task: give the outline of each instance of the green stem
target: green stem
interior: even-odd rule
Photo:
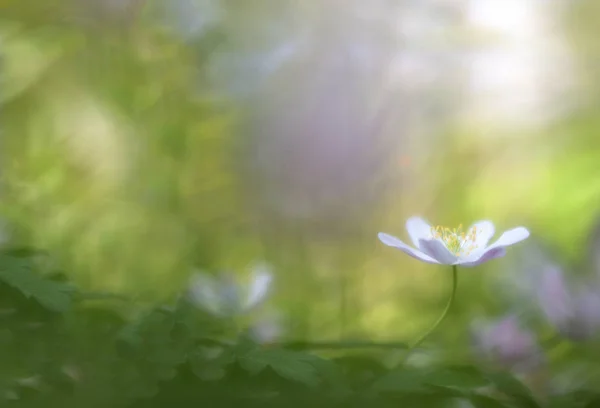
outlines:
[[[340,287],[341,291],[340,295],[340,341],[344,341],[346,333],[348,313],[348,278],[345,271],[340,274]]]
[[[424,333],[421,337],[410,346],[409,350],[415,349],[439,326],[446,317],[453,303],[457,289],[458,279],[457,265],[452,265],[452,280],[453,278],[452,286],[452,290],[451,295],[444,310],[441,315],[438,319],[428,331]]]

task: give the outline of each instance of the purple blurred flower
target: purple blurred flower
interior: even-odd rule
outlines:
[[[518,227],[505,232],[492,244],[487,246],[495,231],[492,221],[478,221],[463,233],[460,227],[452,231],[446,228],[433,227],[419,217],[412,217],[406,221],[406,228],[415,248],[410,247],[399,239],[386,233],[379,233],[378,237],[386,245],[397,248],[415,258],[428,263],[452,265],[460,265],[466,267],[473,267],[506,254],[506,247],[522,241],[529,237],[529,231],[523,227]]]
[[[556,266],[549,266],[544,269],[537,292],[537,297],[541,308],[547,318],[557,329],[562,335],[574,341],[584,341],[595,335],[600,328],[600,289],[594,285],[581,287],[576,290],[571,290],[565,280],[562,270]]]
[[[538,345],[534,334],[521,328],[518,321],[517,317],[512,314],[498,321],[494,322],[481,322],[473,324],[472,333],[473,345],[476,353],[479,357],[491,364],[507,369],[524,372],[529,371],[539,366],[543,360],[541,350]]]
[[[291,225],[302,224],[303,229],[329,236],[342,235],[350,228],[366,220],[370,211],[375,211],[390,182],[396,179],[396,165],[399,148],[405,141],[404,128],[391,130],[390,124],[398,115],[393,94],[381,93],[382,78],[387,75],[389,54],[370,30],[355,24],[335,24],[335,36],[330,33],[331,25],[324,27],[329,34],[327,41],[321,41],[313,26],[306,35],[287,41],[270,64],[277,68],[267,76],[249,100],[248,122],[240,140],[240,168],[246,181],[248,195],[268,224]]]

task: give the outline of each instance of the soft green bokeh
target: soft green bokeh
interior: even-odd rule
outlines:
[[[300,227],[281,226],[273,218],[258,215],[246,194],[248,186],[236,160],[240,137],[244,138],[243,105],[224,99],[210,87],[206,69],[214,48],[223,45],[209,36],[190,45],[157,21],[151,3],[126,24],[107,13],[95,20],[84,6],[65,17],[67,2],[51,2],[53,13],[36,1],[0,2],[0,38],[4,62],[2,69],[2,144],[0,163],[3,182],[1,214],[12,224],[15,242],[47,249],[69,277],[85,289],[118,291],[149,300],[172,298],[184,287],[193,268],[245,270],[250,261],[265,258],[277,267],[276,304],[295,314],[298,335],[324,337],[361,333],[377,338],[407,337],[425,328],[441,308],[450,284],[450,271],[417,262],[376,242],[378,229],[402,236],[404,219],[419,214],[438,224],[453,226],[489,217],[502,229],[525,224],[538,239],[558,245],[564,256],[576,262],[587,254],[588,237],[597,220],[600,189],[600,127],[596,111],[586,110],[539,131],[488,139],[483,135],[495,131],[446,129],[429,147],[429,156],[413,170],[413,187],[391,184],[391,198],[364,216],[368,221],[341,237],[323,239]],[[224,1],[229,8],[218,28],[245,53],[258,52],[274,39],[263,33],[255,38],[239,34],[266,26],[275,17],[272,4],[234,6]],[[502,259],[493,268],[486,266],[461,274],[454,332],[461,332],[473,314],[494,309],[496,301],[482,291],[490,273],[502,273]],[[595,43],[577,39],[591,37],[595,28],[582,21],[572,40],[583,48],[581,59],[590,58]],[[315,19],[318,9],[306,6],[298,18]],[[596,83],[588,89],[594,100]]]

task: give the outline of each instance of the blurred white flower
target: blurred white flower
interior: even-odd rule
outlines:
[[[22,378],[16,379],[15,382],[21,386],[35,389],[39,389],[42,385],[42,379],[40,375],[33,375],[33,376]]]
[[[563,336],[575,341],[586,340],[595,335],[600,329],[600,289],[591,285],[583,286],[574,291],[570,289],[560,268],[554,265],[545,267],[537,289],[537,297],[540,307],[548,319]]]
[[[72,380],[76,382],[80,382],[82,379],[82,373],[79,367],[78,367],[74,365],[63,365],[61,369],[62,373],[63,373]]]
[[[518,371],[528,371],[538,366],[542,361],[542,353],[536,341],[534,334],[521,328],[515,315],[510,315],[496,322],[477,322],[473,324],[471,334],[472,332],[473,345],[475,352],[479,357],[490,363],[501,367]]]
[[[250,326],[249,333],[251,338],[258,343],[263,344],[268,344],[273,343],[279,340],[283,334],[284,330],[282,318],[278,313],[271,313],[258,320]]]
[[[214,315],[224,317],[237,315],[249,312],[257,307],[266,299],[272,282],[273,276],[268,266],[264,264],[259,264],[253,270],[250,282],[247,286],[242,284],[238,281],[231,274],[223,273],[216,277],[211,276],[205,273],[197,272],[192,276],[190,285],[189,296],[192,302],[199,307]]]
[[[487,246],[495,231],[493,223],[489,221],[480,221],[471,226],[467,231],[463,232],[462,227],[452,230],[440,226],[433,227],[419,217],[412,217],[406,221],[406,228],[415,248],[409,246],[397,238],[385,233],[378,233],[379,239],[386,245],[397,248],[417,259],[434,264],[457,265],[472,267],[505,255],[507,247],[529,238],[529,231],[523,227],[518,227],[505,232],[492,244]]]

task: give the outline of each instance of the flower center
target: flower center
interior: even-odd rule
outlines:
[[[470,255],[469,254],[478,246],[475,244],[477,235],[477,228],[473,227],[470,231],[466,232],[462,231],[462,224],[453,230],[442,226],[431,227],[431,234],[433,238],[442,240],[450,252],[452,252],[457,257]]]

